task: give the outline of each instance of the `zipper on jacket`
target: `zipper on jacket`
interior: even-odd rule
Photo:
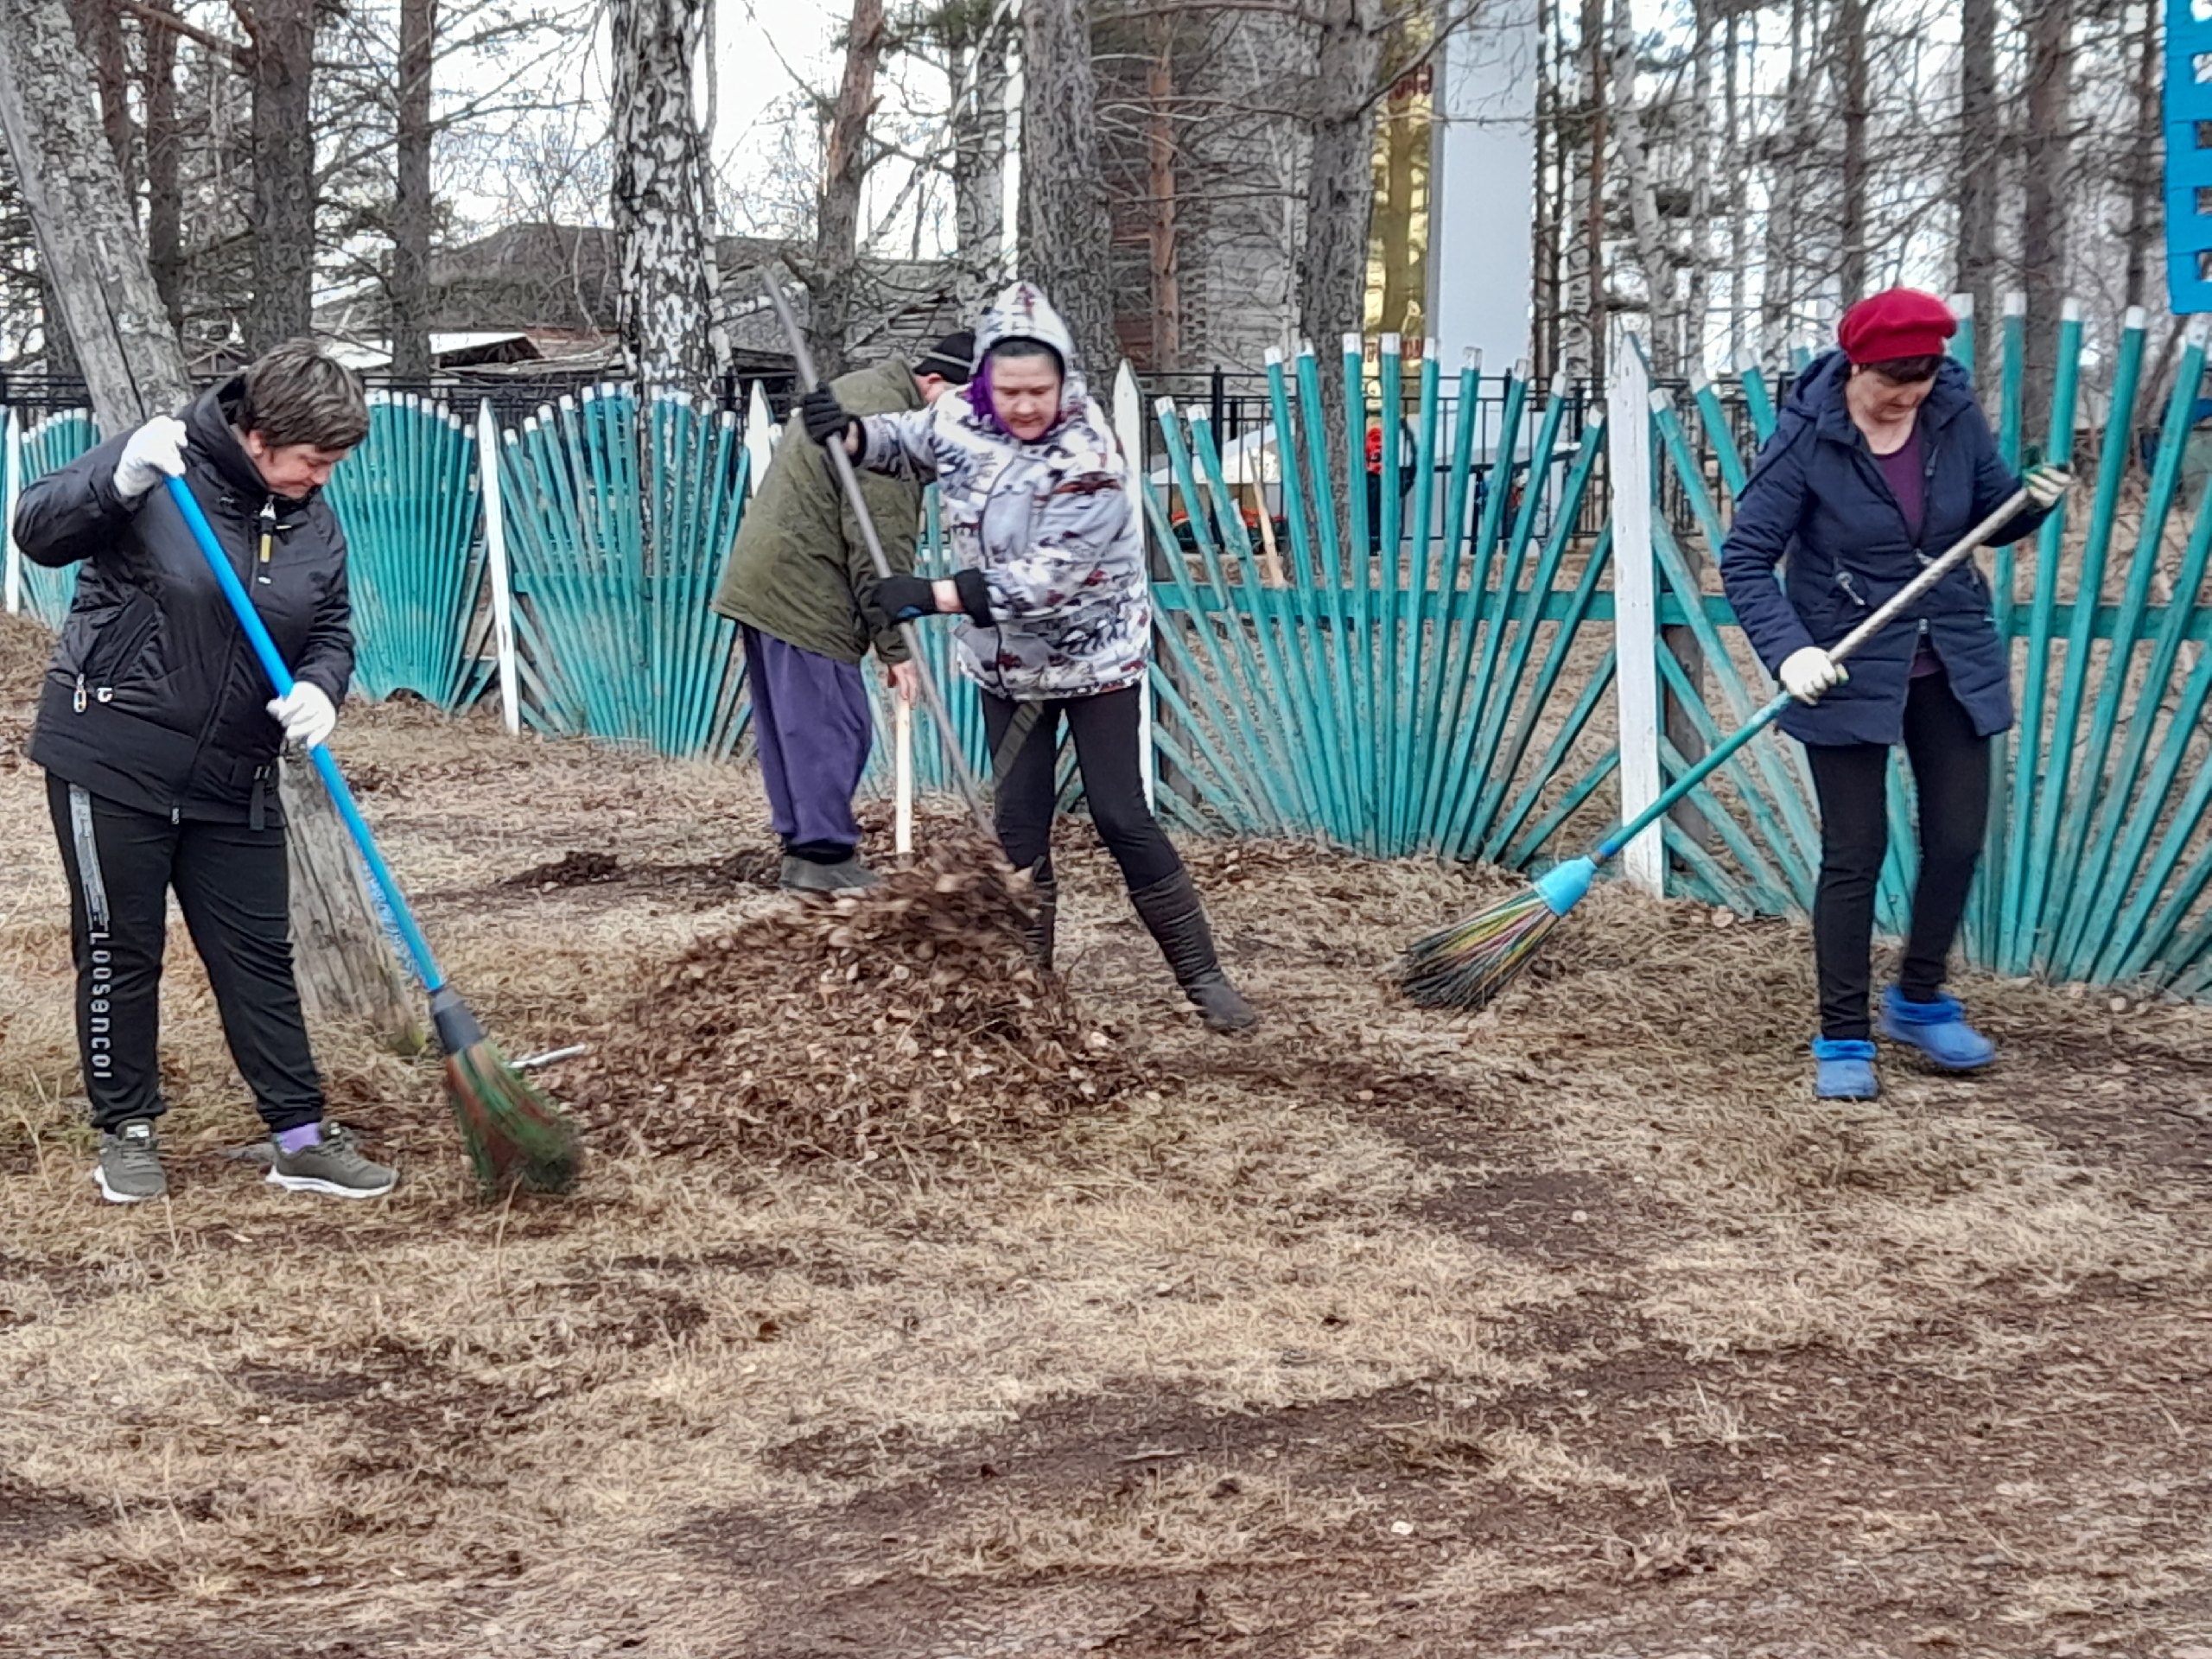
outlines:
[[[273,553],[273,541],[277,525],[276,499],[272,495],[266,499],[261,511],[257,565],[257,582],[268,586],[271,581],[269,570]]]
[[[1868,602],[1858,589],[1853,573],[1847,569],[1839,568],[1835,576],[1835,582],[1854,603],[1863,609],[1868,608]]]

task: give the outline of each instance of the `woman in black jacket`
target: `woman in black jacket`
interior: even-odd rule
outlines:
[[[26,558],[51,568],[80,565],[73,601],[44,683],[29,758],[47,770],[50,806],[71,887],[80,1063],[101,1147],[94,1179],[110,1201],[131,1204],[168,1193],[153,1123],[163,1111],[157,1060],[158,994],[171,889],[207,970],[230,1048],[274,1141],[270,1181],[291,1189],[369,1198],[391,1191],[397,1173],[365,1158],[343,1129],[323,1124],[324,1093],[307,1041],[289,937],[287,854],[276,778],[282,744],[326,741],[353,671],[344,536],[320,492],[333,468],[367,433],[368,409],[358,378],[308,340],[281,346],[175,417],[158,417],[26,488],[14,533]],[[277,702],[182,516],[162,485],[181,476],[209,519],[298,684]]]
[[[1883,998],[1880,1031],[1945,1071],[1976,1071],[1994,1058],[1994,1044],[1968,1024],[1960,1002],[1943,992],[1947,962],[1981,847],[1990,787],[1989,740],[2013,721],[2009,656],[1993,626],[1989,588],[1971,561],[1959,566],[1842,666],[1827,650],[2024,484],[2031,502],[1990,539],[2010,542],[2033,531],[2068,483],[2063,471],[2035,467],[2023,481],[2003,461],[1964,371],[1944,353],[1956,320],[1936,296],[1897,289],[1858,302],[1842,320],[1839,351],[1813,361],[1801,377],[1739,499],[1720,562],[1726,592],[1755,651],[1801,706],[1783,714],[1781,727],[1806,746],[1821,816],[1822,854],[1814,922],[1821,1028],[1813,1045],[1818,1098],[1869,1098],[1876,1095],[1869,963],[1876,889],[1887,849],[1887,767],[1891,746],[1904,744],[1919,796],[1920,871],[1899,979]]]

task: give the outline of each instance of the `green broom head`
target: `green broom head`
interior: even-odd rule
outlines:
[[[432,997],[431,1016],[447,1054],[445,1073],[448,1098],[476,1175],[486,1191],[566,1192],[574,1185],[582,1165],[582,1146],[573,1121],[554,1103],[513,1069],[457,994],[446,988]]]
[[[1596,869],[1592,860],[1580,858],[1560,866],[1519,893],[1413,944],[1400,969],[1400,985],[1408,999],[1422,1006],[1476,1011],[1486,1006],[1519,975],[1573,906],[1586,893]]]

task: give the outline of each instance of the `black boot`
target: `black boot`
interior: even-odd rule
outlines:
[[[1037,903],[1037,912],[1025,931],[1025,940],[1032,957],[1040,969],[1049,973],[1054,967],[1058,893],[1057,881],[1049,877],[1039,877],[1032,883]]]
[[[1189,1000],[1198,1008],[1209,1030],[1221,1034],[1245,1031],[1258,1024],[1259,1015],[1230,982],[1220,968],[1205,910],[1186,871],[1179,870],[1174,875],[1130,896],[1133,903]]]

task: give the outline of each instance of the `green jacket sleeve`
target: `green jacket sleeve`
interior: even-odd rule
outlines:
[[[896,574],[912,573],[919,525],[918,493],[912,484],[878,474],[858,472],[861,491],[892,569]],[[850,500],[841,494],[842,526],[853,594],[864,615],[873,601],[879,579]],[[893,628],[876,634],[874,645],[878,658],[887,664],[905,661],[909,654],[899,629]]]

